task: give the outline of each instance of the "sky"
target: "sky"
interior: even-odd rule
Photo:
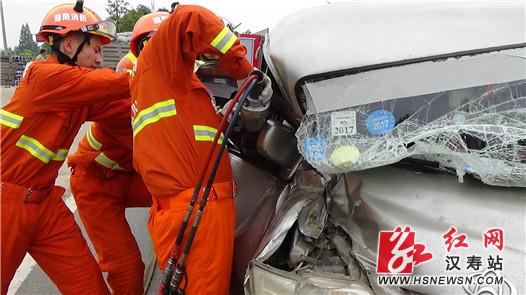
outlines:
[[[286,15],[301,9],[326,4],[329,0],[207,0],[178,0],[182,4],[194,4],[203,6],[211,10],[220,17],[224,17],[236,25],[242,23],[238,30],[243,31],[249,29],[254,32],[267,28],[271,28],[277,23]],[[13,47],[18,45],[21,26],[27,22],[32,33],[36,34],[47,11],[59,4],[70,2],[75,2],[75,0],[1,0],[3,5],[8,47]],[[154,3],[156,9],[163,7],[169,9],[171,4],[174,0],[127,0],[134,9],[139,3],[149,7]],[[84,5],[92,9],[103,18],[108,17],[105,11],[107,0],[84,0]],[[3,48],[3,38],[0,37],[0,48]],[[330,0],[331,3],[344,1],[336,1]]]

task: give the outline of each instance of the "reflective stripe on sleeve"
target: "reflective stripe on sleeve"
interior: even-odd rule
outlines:
[[[193,126],[195,138],[196,141],[208,141],[213,142],[214,139],[217,132],[217,129],[208,126],[200,125],[195,125]],[[222,133],[219,138],[217,144],[222,144],[224,137]]]
[[[139,112],[135,119],[133,123],[133,136],[135,136],[146,126],[150,124],[154,123],[158,121],[162,118],[168,117],[176,115],[176,108],[174,99],[170,99],[165,101],[159,102]]]
[[[24,135],[22,135],[15,145],[26,150],[32,155],[40,160],[45,163],[48,163],[56,154],[50,150],[43,145],[35,139]]]
[[[96,162],[105,167],[114,170],[122,170],[124,171],[127,170],[119,166],[117,162],[113,160],[108,157],[102,152],[95,158],[95,162]]]
[[[66,158],[69,151],[68,149],[59,149],[55,155],[51,160],[56,161],[64,161]]]
[[[22,116],[0,109],[0,124],[15,129],[19,128],[24,118]]]
[[[128,60],[133,64],[135,63],[137,59],[133,53],[129,52],[125,55]]]
[[[92,127],[91,124],[86,134],[89,145],[95,150],[100,150],[102,145],[93,135],[92,132]]]
[[[237,39],[237,36],[228,29],[228,27],[224,27],[221,31],[213,40],[210,44],[222,53],[225,54],[232,46]]]

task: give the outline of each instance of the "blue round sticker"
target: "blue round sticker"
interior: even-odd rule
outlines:
[[[395,119],[394,115],[390,112],[382,109],[373,111],[369,114],[366,120],[366,126],[369,132],[374,135],[383,135],[389,132],[394,128],[395,124]]]
[[[304,149],[305,155],[304,155],[308,161],[319,161],[324,157],[326,146],[326,140],[324,137],[320,136],[312,136],[304,139]]]

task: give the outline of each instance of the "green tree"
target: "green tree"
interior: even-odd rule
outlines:
[[[53,51],[52,50],[48,43],[43,43],[39,48],[39,50],[43,48],[44,49],[46,50],[47,54],[49,54]]]
[[[16,48],[17,54],[24,53],[24,55],[27,55],[29,51],[30,52],[31,52],[30,56],[35,56],[38,52],[38,46],[31,33],[28,23],[26,23],[22,25],[19,39],[19,44]]]
[[[23,49],[25,50],[20,50],[18,53],[19,56],[26,57],[32,57],[34,56],[34,52],[32,50],[28,49]]]
[[[129,12],[129,4],[127,1],[123,0],[107,0],[107,5],[106,12],[108,13],[109,17],[108,19],[117,23],[117,28],[119,31],[118,22],[125,14]]]
[[[151,9],[146,6],[139,4],[135,9],[131,9],[120,18],[121,19],[116,20],[116,21],[118,32],[127,32],[132,31],[135,24],[138,19],[142,16],[151,13]]]
[[[7,51],[5,51],[2,49],[0,53],[0,56],[11,56],[15,55],[15,50],[9,47],[8,46]]]

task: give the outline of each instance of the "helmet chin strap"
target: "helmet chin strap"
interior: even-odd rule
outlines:
[[[151,38],[152,34],[153,33],[150,33],[143,37],[138,41],[138,47],[137,45],[138,49],[137,51],[140,55],[140,53],[143,49],[145,45],[144,42],[149,40]]]
[[[65,54],[58,48],[57,43],[61,43],[55,41],[51,47],[53,51],[57,56],[58,62],[61,64],[67,64],[73,66],[77,66],[77,59],[79,54],[82,50],[85,44],[89,42],[90,38],[88,34],[84,34],[85,36],[84,40],[81,42],[72,58]]]

